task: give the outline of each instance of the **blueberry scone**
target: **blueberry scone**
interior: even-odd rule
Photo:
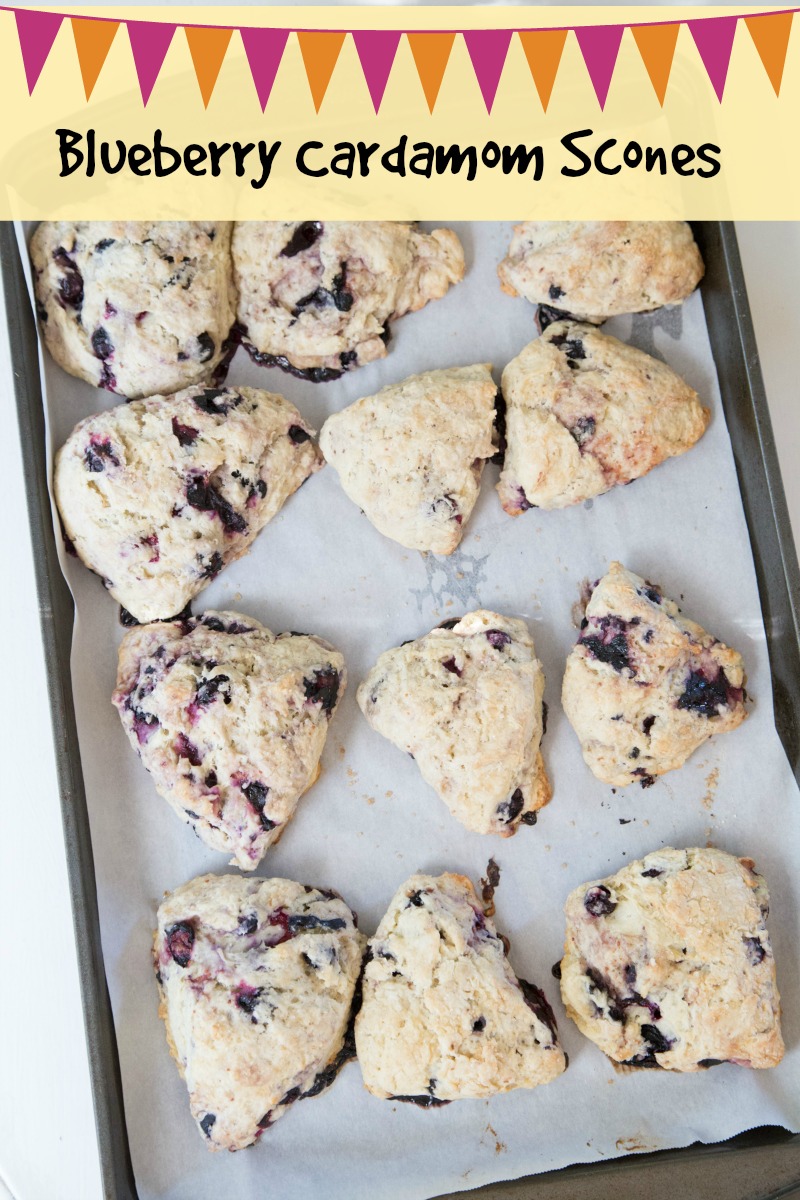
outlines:
[[[433,1108],[457,1099],[484,1098],[518,1088],[532,1088],[551,1081],[565,1070],[566,1059],[558,1041],[555,1019],[547,999],[538,988],[516,977],[506,956],[506,946],[483,909],[469,878],[449,873],[439,876],[415,875],[399,889],[368,946],[361,1008],[355,1023],[356,1048],[365,1086],[376,1096]]]
[[[688,223],[673,221],[605,222],[557,221],[551,222],[525,222],[515,227],[507,256],[497,269],[504,292],[597,324],[614,315],[654,310],[662,306],[679,304],[697,287],[705,269]]]
[[[668,365],[589,326],[563,320],[547,327],[543,335],[525,348],[503,371],[502,390],[506,408],[506,451],[498,489],[504,510],[514,516],[533,507],[552,509],[578,503],[642,476],[668,458],[687,452],[704,433],[711,413],[699,403],[697,395]]]
[[[65,534],[84,563],[102,577],[108,590],[138,621],[173,617],[228,564],[246,553],[259,531],[277,514],[286,500],[323,462],[308,427],[294,406],[279,395],[249,388],[195,388],[173,395],[134,402],[94,415],[78,424],[56,457],[54,488]]]
[[[453,815],[467,828],[477,833],[513,835],[521,823],[535,824],[537,811],[550,800],[551,792],[540,750],[543,727],[544,674],[525,622],[480,609],[459,619],[448,620],[425,636],[383,653],[358,689],[357,700],[369,724],[391,742],[414,757],[425,781],[434,789]]]
[[[739,858],[715,849],[664,849],[628,865],[608,879],[581,885],[567,899],[565,953],[561,965],[561,994],[568,1013],[585,1035],[614,1061],[632,1067],[659,1067],[679,1071],[694,1071],[724,1062],[757,1068],[774,1067],[784,1055],[776,974],[766,922],[770,904],[766,885],[749,858]]]
[[[245,345],[254,360],[317,382],[336,378],[346,371],[385,356],[389,333],[388,322],[444,296],[451,285],[462,280],[465,267],[462,247],[452,230],[436,229],[430,235],[407,223],[395,222],[245,222],[234,225],[233,260],[239,295],[238,314]]]
[[[741,656],[682,615],[677,605],[652,584],[613,562],[607,575],[595,585],[585,610],[578,641],[568,657],[562,692],[563,708],[581,743],[584,759],[598,780],[620,787],[638,781],[646,788],[656,776],[679,767],[710,736],[736,728],[745,718],[745,673]]]
[[[379,531],[407,548],[447,555],[457,548],[478,496],[484,464],[496,452],[492,439],[497,390],[488,364],[429,371],[384,388],[374,396],[365,397],[326,420],[320,435],[320,447],[327,461],[337,470],[343,489]]]
[[[346,683],[343,656],[321,638],[299,634],[274,635],[257,621],[236,613],[207,611],[202,616],[140,626],[127,632],[120,645],[117,681],[113,699],[130,742],[153,778],[157,790],[210,848],[231,855],[231,863],[245,870],[254,869],[291,820],[301,796],[316,780],[329,725]]]
[[[132,399],[172,392],[209,378],[223,356],[223,344],[236,318],[231,256],[231,222],[149,222],[119,221],[115,222],[43,222],[33,235],[31,249],[37,307],[46,345],[55,360],[71,375]]]
[[[364,939],[356,927],[355,915],[337,893],[285,880],[204,875],[167,894],[160,906],[154,944],[154,961],[168,1043],[189,1091],[191,1113],[211,1150],[239,1150],[251,1145],[297,1100],[317,1095],[333,1082],[341,1065],[354,1055],[350,1015],[362,960]]]

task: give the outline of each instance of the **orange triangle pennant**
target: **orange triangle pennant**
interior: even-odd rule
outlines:
[[[309,85],[316,112],[319,112],[346,35],[344,32],[305,32],[297,31],[297,35]]]
[[[560,63],[568,30],[537,30],[535,31],[522,31],[518,34],[544,111],[547,110],[552,90]]]
[[[408,33],[407,37],[430,112],[432,113],[436,102],[455,38],[455,33]]]
[[[744,18],[745,22],[775,92],[779,94],[785,62],[789,38],[791,31],[793,12],[789,11]]]
[[[87,102],[90,98],[120,23],[114,20],[81,18],[73,17],[71,21],[80,69]]]
[[[663,107],[675,51],[680,24],[639,25],[630,27],[655,92],[661,106]]]
[[[233,29],[206,27],[192,27],[186,26],[185,33],[204,105],[207,109],[232,35]]]

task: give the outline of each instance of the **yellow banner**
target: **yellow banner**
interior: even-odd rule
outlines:
[[[1,218],[298,218],[306,216],[445,219],[686,218],[797,219],[800,215],[800,179],[792,135],[800,112],[800,31],[792,9],[737,7],[157,7],[0,10]]]

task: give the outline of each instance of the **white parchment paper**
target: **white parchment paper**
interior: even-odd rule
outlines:
[[[800,996],[797,947],[800,904],[800,810],[798,792],[773,724],[768,657],[748,537],[699,294],[678,310],[610,321],[607,330],[663,357],[694,386],[714,415],[699,446],[634,483],[573,509],[508,518],[494,491],[498,468],[488,466],[479,502],[459,550],[449,558],[423,557],[381,536],[343,493],[331,467],[311,478],[260,536],[248,557],[226,569],[193,606],[238,609],[277,630],[299,629],[329,638],[345,655],[351,683],[330,729],[320,779],[257,872],[339,889],[371,934],[396,888],[415,870],[463,872],[477,883],[491,854],[502,868],[495,923],[511,940],[511,961],[517,973],[545,987],[571,1064],[565,1075],[546,1087],[429,1111],[373,1098],[364,1090],[357,1063],[348,1064],[330,1090],[296,1106],[251,1151],[209,1155],[189,1115],[186,1092],[166,1045],[149,955],[155,910],[162,894],[201,872],[231,869],[173,816],[129,746],[110,702],[121,630],[116,605],[95,576],[62,552],[62,564],[77,605],[72,673],[97,877],[105,965],[114,1013],[133,1165],[141,1198],[180,1200],[321,1197],[331,1200],[414,1200],[575,1163],[729,1137],[752,1126],[772,1123],[800,1130]],[[666,844],[682,847],[709,843],[754,859],[773,896],[770,925],[784,1006],[785,1059],[777,1069],[756,1072],[728,1065],[686,1076],[654,1071],[620,1074],[566,1017],[550,967],[562,956],[564,899],[572,888]],[[479,605],[527,619],[547,675],[548,729],[542,748],[555,793],[536,825],[505,841],[464,831],[420,777],[412,760],[369,729],[355,703],[355,687],[381,651]],[[576,637],[570,614],[582,579],[600,577],[614,557],[662,586],[690,616],[743,652],[753,706],[743,728],[716,739],[650,789],[611,789],[592,778],[558,701],[565,658]],[[389,357],[328,384],[312,385],[254,365],[239,351],[228,379],[286,394],[318,428],[328,413],[422,369],[491,361],[497,373],[535,335],[531,305],[501,295],[494,270],[509,241],[510,225],[456,224],[467,254],[468,276],[445,299],[395,324]],[[80,419],[117,401],[66,375],[42,353],[50,457]]]

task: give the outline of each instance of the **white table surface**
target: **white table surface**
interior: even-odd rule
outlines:
[[[0,1008],[0,1200],[99,1200],[101,1190],[62,832],[22,472],[14,421],[4,317],[0,296],[0,402],[11,419],[0,531],[0,558],[6,585],[0,591],[0,627],[5,631],[6,647],[0,692],[0,719],[5,755],[0,813],[0,893],[2,976]],[[796,541],[800,538],[800,412],[795,352],[799,331],[795,294],[800,271],[800,224],[738,223],[737,228],[766,387]]]

